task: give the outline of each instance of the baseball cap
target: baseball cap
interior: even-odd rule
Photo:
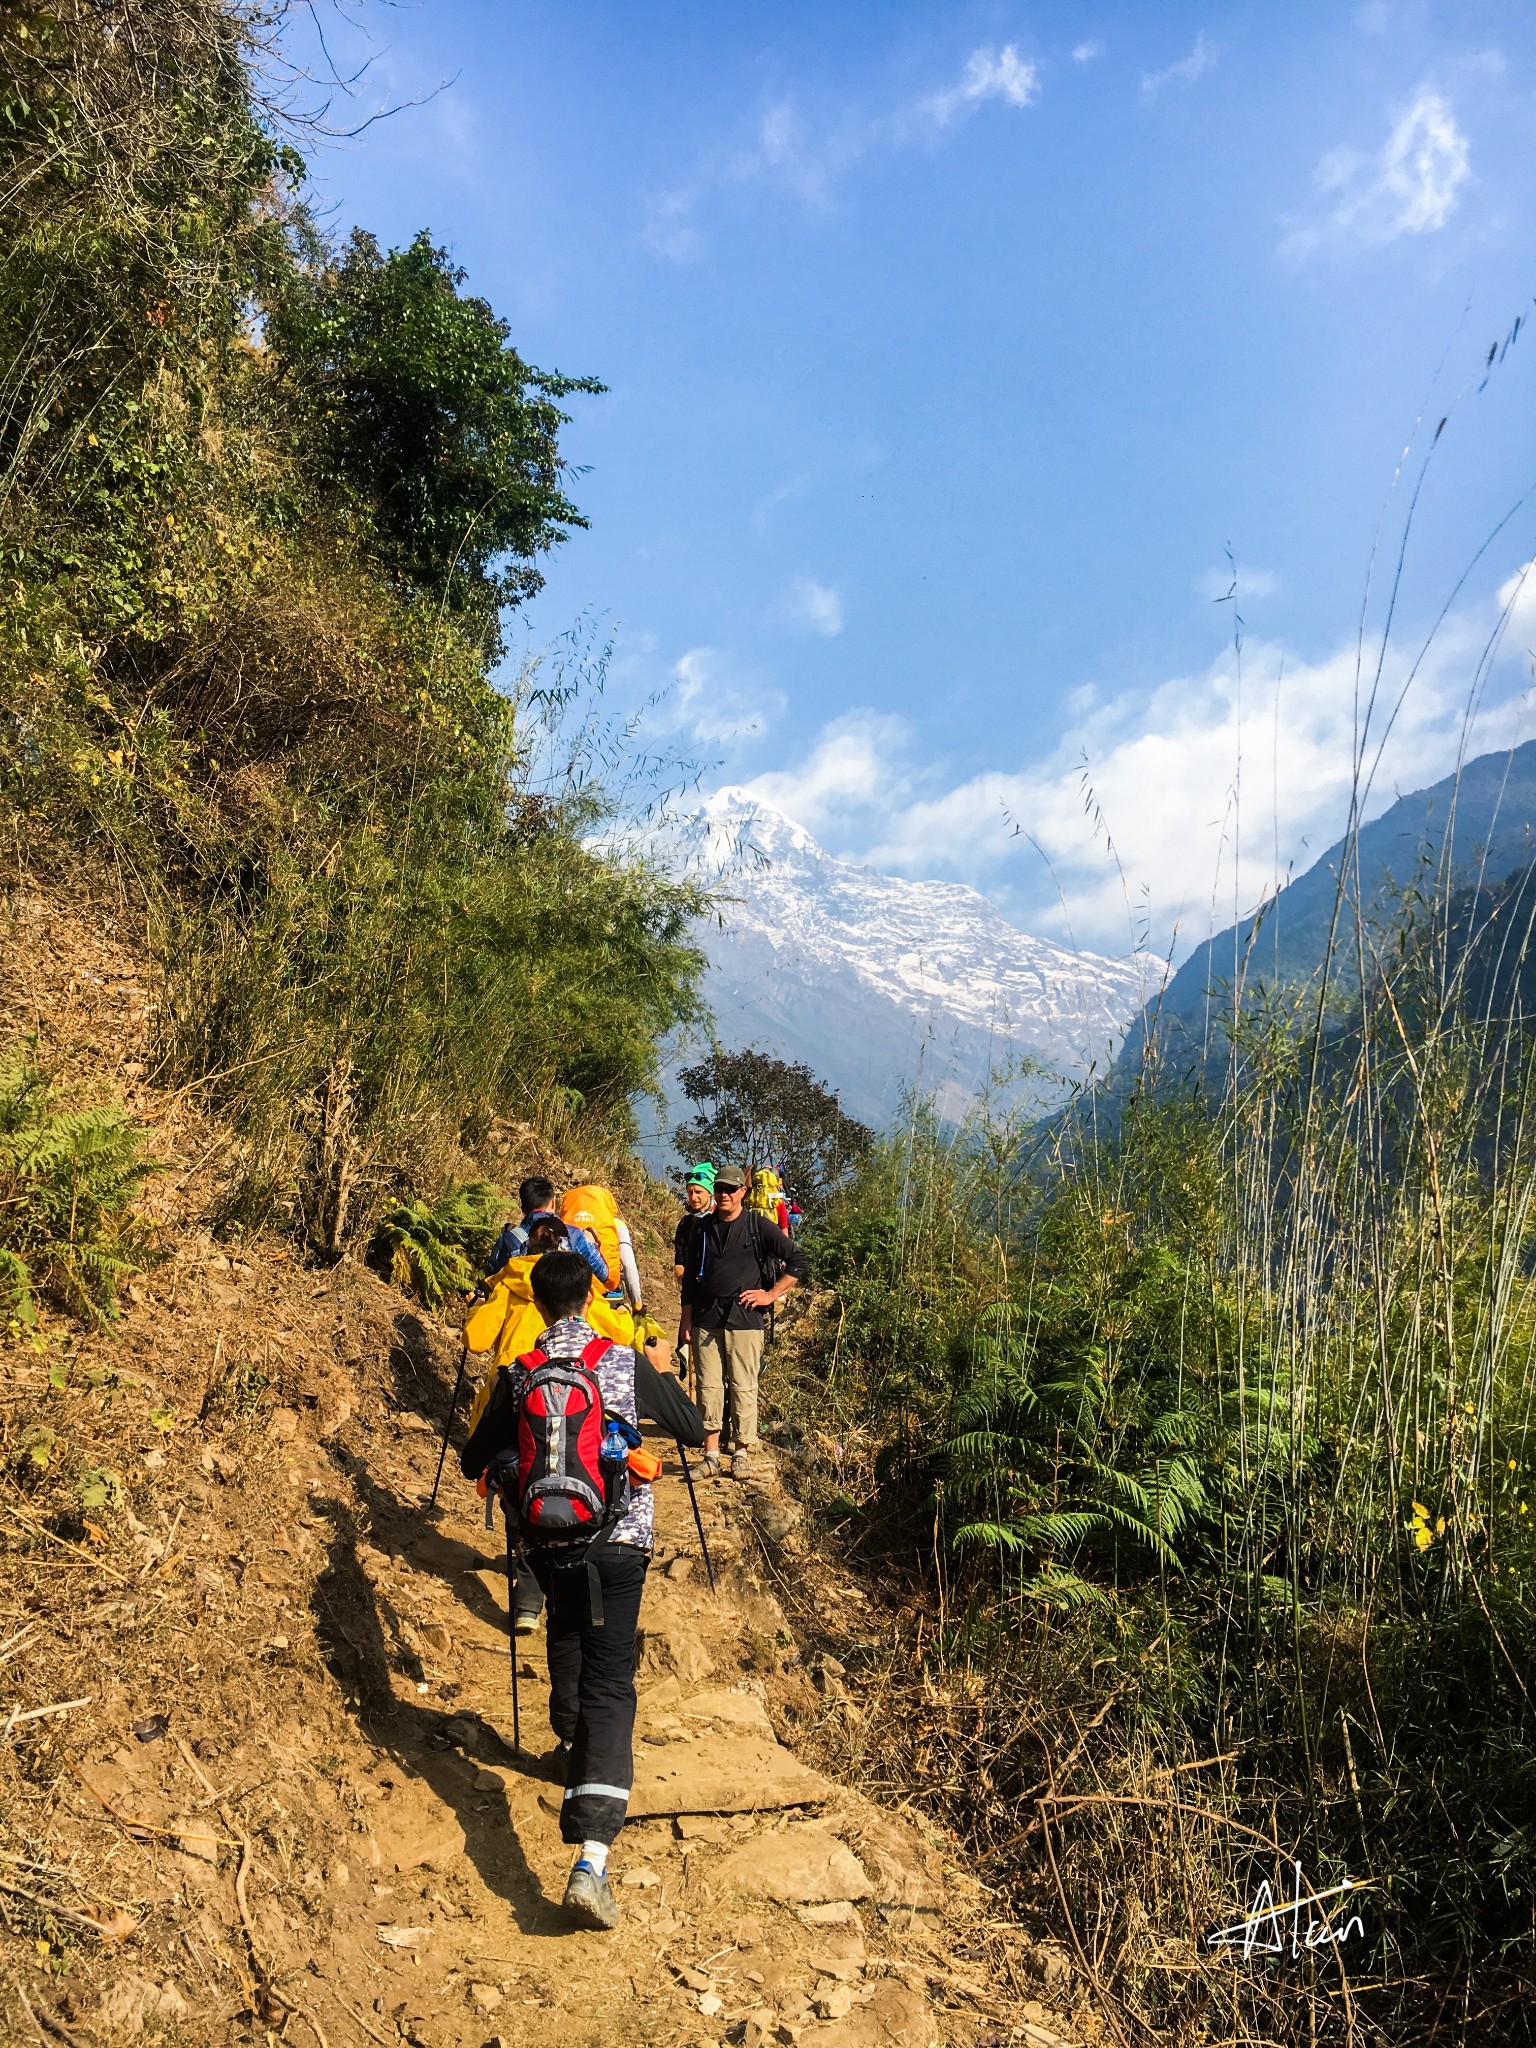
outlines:
[[[738,1190],[748,1185],[748,1177],[745,1169],[737,1166],[721,1166],[715,1170],[714,1185],[716,1192]]]

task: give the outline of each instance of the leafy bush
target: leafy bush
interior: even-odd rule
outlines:
[[[132,1203],[157,1164],[144,1153],[144,1135],[123,1110],[109,1106],[69,1110],[54,1107],[54,1089],[34,1063],[30,1048],[13,1051],[0,1062],[0,1295],[13,1323],[29,1328],[36,1323],[36,1293],[44,1292],[89,1321],[110,1315],[123,1282],[151,1255],[151,1228],[132,1213]]]
[[[467,1291],[477,1278],[477,1267],[498,1234],[507,1204],[502,1191],[485,1180],[448,1183],[434,1204],[417,1200],[398,1203],[383,1217],[374,1241],[374,1254],[385,1264],[395,1285],[413,1290],[428,1307],[436,1309],[447,1295]]]

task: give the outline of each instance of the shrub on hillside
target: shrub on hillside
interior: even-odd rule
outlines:
[[[235,1125],[244,1150],[219,1220],[285,1223],[327,1251],[366,1240],[391,1195],[439,1185],[494,1117],[576,1099],[598,1140],[624,1137],[636,1093],[656,1085],[660,1039],[698,1011],[697,892],[593,846],[605,805],[584,770],[535,790],[538,687],[506,689],[495,672],[501,606],[538,587],[538,557],[581,520],[565,489],[559,397],[598,386],[532,369],[429,239],[386,253],[365,237],[331,250],[301,204],[302,163],[282,138],[262,74],[273,18],[239,0],[141,0],[126,34],[120,8],[67,0],[0,18],[0,153],[6,173],[0,220],[0,791],[11,835],[36,858],[110,871],[146,905],[162,969],[158,1048],[166,1073]]]
[[[502,1191],[485,1180],[460,1183],[449,1181],[433,1204],[419,1200],[399,1202],[385,1213],[374,1240],[373,1251],[397,1286],[411,1289],[430,1309],[439,1307],[447,1295],[469,1291],[478,1276],[478,1268],[498,1234],[507,1204]]]
[[[133,1213],[133,1201],[157,1165],[144,1151],[144,1133],[123,1110],[112,1105],[72,1110],[57,1106],[53,1086],[35,1064],[30,1044],[0,1057],[0,1314],[25,1329],[36,1324],[36,1295],[43,1292],[88,1321],[111,1315],[123,1283],[151,1255],[151,1228]]]

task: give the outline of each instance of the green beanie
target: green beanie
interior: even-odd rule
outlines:
[[[703,1186],[713,1192],[716,1169],[711,1162],[703,1161],[694,1165],[688,1173],[686,1184]]]

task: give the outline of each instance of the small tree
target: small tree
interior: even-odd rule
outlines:
[[[837,1096],[806,1067],[751,1050],[732,1052],[717,1048],[704,1060],[679,1072],[686,1099],[699,1106],[700,1114],[675,1130],[674,1143],[688,1155],[755,1167],[772,1164],[782,1173],[786,1184],[807,1208],[819,1207],[870,1151],[874,1136],[868,1127],[843,1113]]]
[[[556,401],[574,392],[601,393],[599,381],[542,371],[525,363],[509,342],[507,326],[481,298],[463,292],[464,274],[423,232],[406,248],[383,254],[373,236],[356,229],[341,257],[292,274],[269,316],[268,339],[313,411],[312,461],[365,504],[386,566],[403,581],[478,619],[489,640],[497,639],[499,610],[528,598],[543,582],[533,560],[588,523],[565,495],[558,432],[568,419]]]

